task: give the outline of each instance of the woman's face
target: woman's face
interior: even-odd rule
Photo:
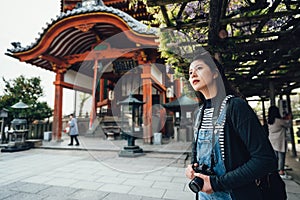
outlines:
[[[190,64],[189,73],[189,81],[194,90],[202,93],[206,96],[216,95],[215,94],[216,90],[216,81],[215,81],[218,76],[218,74],[216,70],[212,70],[203,60],[195,60]]]

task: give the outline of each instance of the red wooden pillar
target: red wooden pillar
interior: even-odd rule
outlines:
[[[53,139],[57,141],[61,141],[62,131],[62,108],[63,92],[63,88],[61,84],[64,80],[64,77],[62,72],[58,71],[56,73],[56,79],[54,83],[55,87],[55,92],[54,107],[54,111],[52,129]]]
[[[104,79],[102,78],[100,79],[99,88],[100,86],[99,93],[99,100],[101,103],[104,99],[104,88],[105,90],[104,85]]]
[[[149,64],[145,64],[143,67],[143,73],[141,77],[142,78],[143,88],[143,102],[145,102],[145,104],[143,106],[143,114],[144,132],[143,134],[144,142],[150,144],[152,141],[152,90],[151,71],[151,65]]]
[[[97,78],[98,65],[98,61],[99,60],[95,59],[94,64],[94,72],[92,93],[92,104],[90,114],[89,130],[90,129],[92,129],[93,123],[96,117],[96,94]]]
[[[160,91],[160,102],[161,104],[165,104],[166,102],[166,91],[162,91],[161,93]]]
[[[181,95],[182,87],[182,81],[179,79],[177,79],[173,82],[175,82],[174,86],[175,84],[175,92],[174,92],[176,96],[174,97],[179,98],[182,94]]]

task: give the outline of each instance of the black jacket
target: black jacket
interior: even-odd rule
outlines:
[[[256,115],[252,109],[243,99],[236,97],[229,99],[226,114],[226,121],[224,126],[225,148],[224,150],[225,154],[225,161],[226,173],[221,176],[211,176],[210,179],[211,184],[214,191],[222,191],[227,190],[232,191],[233,197],[236,200],[258,200],[262,198],[256,185],[255,180],[269,173],[277,170],[277,161],[271,145]],[[195,148],[195,141],[194,139],[192,149],[192,163],[196,162],[195,157],[196,153]]]

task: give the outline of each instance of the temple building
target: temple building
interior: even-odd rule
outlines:
[[[66,88],[91,94],[92,98],[92,104],[89,115],[90,119],[89,128],[92,132],[99,124],[97,118],[105,116],[112,116],[117,121],[121,114],[121,106],[117,103],[131,96],[143,103],[140,110],[141,116],[138,126],[143,125],[143,137],[145,143],[151,143],[153,132],[149,125],[152,123],[152,105],[167,103],[180,95],[180,84],[174,80],[160,56],[158,50],[157,28],[148,26],[140,22],[141,20],[150,19],[151,15],[147,13],[145,5],[141,3],[130,9],[127,0],[61,0],[61,13],[43,28],[37,39],[31,45],[24,47],[18,42],[14,42],[12,47],[6,54],[23,62],[51,71],[57,75],[54,81],[55,91],[53,122],[52,132],[55,140],[60,141],[62,134],[62,114],[63,89]]]

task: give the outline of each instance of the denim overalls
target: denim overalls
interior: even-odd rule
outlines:
[[[221,152],[220,141],[222,141],[222,145],[224,145],[224,125],[226,118],[226,102],[232,96],[227,96],[222,103],[220,110],[220,113],[216,120],[210,120],[213,122],[209,126],[209,128],[203,130],[202,124],[198,134],[197,151],[197,160],[199,164],[205,164],[211,167],[212,142],[214,141],[214,161],[215,165],[213,169],[217,176],[223,175],[226,171],[224,163],[223,156]],[[208,194],[201,192],[198,193],[200,200],[232,200],[231,196],[229,191],[227,192],[213,192],[212,194]],[[199,126],[199,120],[201,111],[201,107],[198,113],[197,118],[195,125],[196,126]],[[195,138],[197,138],[198,127],[194,133]],[[215,134],[214,139],[212,137],[214,132]],[[207,116],[212,118],[212,113],[211,116]],[[223,139],[219,138],[222,137]],[[212,112],[213,114],[213,109]]]

